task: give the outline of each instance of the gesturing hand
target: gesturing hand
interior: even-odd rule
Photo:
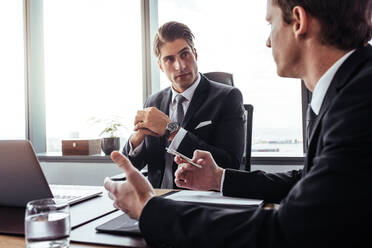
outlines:
[[[181,187],[196,190],[220,190],[221,181],[222,177],[223,169],[216,164],[211,154],[207,151],[195,150],[193,156],[192,161],[202,166],[202,169],[188,163],[178,156],[175,157],[175,163],[179,164],[178,168],[175,173],[175,182],[178,187]]]
[[[127,180],[124,182],[115,182],[105,177],[104,184],[105,189],[109,191],[109,196],[114,202],[114,206],[119,209],[120,209],[126,213],[131,217],[138,220],[146,203],[155,195],[153,188],[149,182],[131,163],[127,158],[120,153],[116,151],[111,153],[112,160],[125,172]]]

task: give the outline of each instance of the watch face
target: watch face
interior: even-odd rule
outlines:
[[[170,132],[173,132],[177,130],[179,126],[177,122],[170,122],[172,123],[168,123],[167,128]]]

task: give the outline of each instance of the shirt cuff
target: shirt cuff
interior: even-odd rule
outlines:
[[[140,145],[138,145],[134,150],[133,147],[130,141],[130,137],[128,142],[129,144],[130,150],[128,154],[129,156],[134,157],[139,153],[140,153],[140,152],[142,149],[144,141],[141,142]]]
[[[178,131],[174,138],[173,139],[170,145],[169,144],[169,148],[174,149],[172,150],[177,150],[180,144],[184,138],[187,133],[187,130],[186,130],[181,127]]]
[[[227,170],[223,169],[223,171],[221,179],[220,191],[223,196],[223,186],[225,178],[225,171]]]

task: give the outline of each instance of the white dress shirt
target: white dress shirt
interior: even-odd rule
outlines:
[[[316,115],[318,115],[323,102],[324,98],[332,80],[339,68],[344,62],[355,50],[355,49],[347,53],[332,65],[327,71],[319,80],[316,84],[316,85],[312,94],[311,105],[311,107],[313,111]]]

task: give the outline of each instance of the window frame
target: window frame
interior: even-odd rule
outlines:
[[[43,0],[31,0],[23,0],[24,5],[25,53],[25,83],[26,123],[26,138],[32,142],[36,153],[46,154],[46,129],[45,106],[45,93],[43,45]],[[144,104],[147,97],[160,90],[160,71],[158,66],[157,59],[152,50],[153,44],[153,38],[157,32],[158,24],[158,0],[141,0],[141,5],[140,10],[142,41],[142,66],[143,90],[142,99]],[[262,157],[254,156],[251,158],[252,164],[259,165],[301,165],[304,161],[304,156],[294,157],[278,157],[268,156]],[[311,95],[302,82],[301,92],[302,100],[302,127],[304,136],[306,107],[309,102]],[[64,160],[62,155],[61,160]]]
[[[36,152],[46,152],[46,130],[45,107],[45,84],[44,79],[43,32],[43,0],[31,0],[24,0],[24,17],[25,23],[24,27],[25,31],[25,61],[26,65],[25,80],[25,98],[26,108],[25,119],[26,123],[25,128],[26,138],[30,140]]]

